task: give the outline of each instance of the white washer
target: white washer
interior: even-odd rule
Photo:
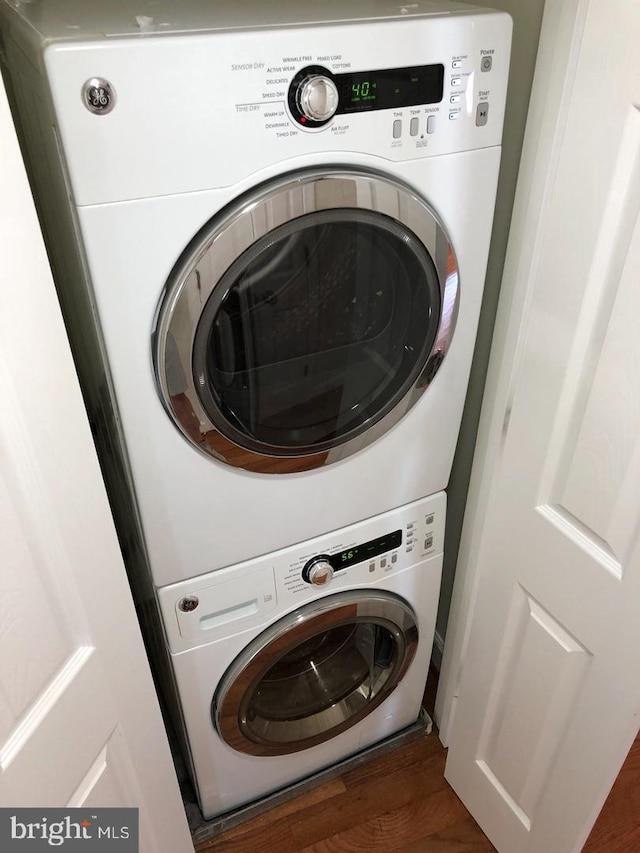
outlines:
[[[511,31],[508,15],[450,2],[345,2],[213,3],[208,0],[153,3],[153,18],[135,18],[128,3],[107,2],[4,6],[6,40],[17,68],[28,53],[33,59],[17,89],[42,66],[53,102],[55,131],[68,181],[49,208],[52,231],[69,193],[91,289],[149,562],[156,587],[210,572],[399,507],[447,487],[468,379],[483,289],[499,164]],[[58,275],[70,315],[79,292]],[[35,115],[25,95],[25,122]]]
[[[159,596],[188,741],[192,772],[205,819],[227,812],[304,778],[414,723],[418,718],[430,660],[439,591],[444,530],[445,497],[442,493],[302,544],[199,578],[164,587]],[[333,577],[320,586],[304,581],[303,576],[324,580],[334,567]]]

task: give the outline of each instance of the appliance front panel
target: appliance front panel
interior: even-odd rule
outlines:
[[[416,721],[419,711],[431,654],[441,574],[446,498],[442,493],[251,561],[157,591],[178,687],[203,811],[207,817],[224,812],[306,776]],[[288,689],[292,701],[308,702],[314,726],[335,724],[335,729],[316,742],[303,725],[282,726],[283,708],[273,687],[271,676],[290,677],[300,670],[300,660],[312,658],[321,668],[327,646],[316,642],[318,637],[324,640],[325,631],[342,655],[345,684],[333,683],[336,690],[343,688],[336,712],[352,711],[352,727],[344,727],[346,714],[336,720],[323,706],[312,679],[298,686],[298,696]],[[383,694],[364,716],[350,689],[367,681],[361,657],[370,644],[381,689],[386,670],[397,669],[397,686]],[[332,579],[320,587],[304,580],[306,566],[323,556],[336,566]],[[255,698],[253,729],[246,739],[239,730],[237,708],[243,705],[242,673],[249,672],[247,710]],[[224,722],[222,736],[214,724],[226,700],[237,709]],[[270,670],[287,652],[296,630],[302,643],[282,667]],[[305,612],[321,620],[320,631],[305,635]],[[410,649],[403,668],[393,656],[393,642]],[[337,627],[345,636],[332,632],[336,613],[345,606],[350,610]],[[269,753],[264,743],[272,734],[286,743]],[[265,693],[256,697],[253,687],[267,675]],[[307,741],[296,750],[289,748],[297,736]],[[269,647],[269,659],[260,663],[260,650]],[[384,624],[382,636],[375,634],[376,619]],[[402,627],[388,642],[392,623]],[[362,625],[363,636],[355,636],[357,625]],[[274,717],[276,725],[271,729],[267,717]],[[235,696],[233,684],[242,687]]]
[[[184,721],[196,777],[199,798],[205,818],[221,814],[310,775],[412,724],[418,719],[431,656],[443,556],[439,554],[415,563],[410,568],[377,580],[367,588],[383,590],[408,602],[415,613],[419,636],[417,649],[408,670],[394,690],[366,717],[322,743],[285,755],[251,755],[232,748],[221,739],[212,723],[211,702],[216,687],[230,663],[246,648],[258,631],[254,629],[172,656],[177,685],[183,706]],[[262,629],[267,628],[271,622],[262,622]]]
[[[501,140],[510,48],[511,20],[505,13],[486,13],[314,27],[104,40],[99,42],[51,44],[45,51],[45,61],[76,204],[87,205],[228,186],[274,162],[317,152],[358,152],[397,162],[498,145]],[[301,99],[313,109],[325,109],[332,95],[300,94],[309,75],[329,78],[337,91],[337,113],[324,123],[301,122],[297,105]],[[94,78],[108,85],[108,110],[98,115],[87,108],[83,86]],[[410,89],[422,85],[421,69],[440,69],[440,82],[427,82],[416,96]]]
[[[175,654],[249,631],[321,597],[343,590],[377,585],[425,560],[442,553],[444,545],[446,494],[440,493],[278,551],[188,580],[166,586],[157,592],[170,653]],[[330,579],[320,585],[313,584],[309,576],[309,566],[320,557],[328,558],[334,565]]]
[[[308,472],[272,476],[242,471],[196,453],[166,414],[157,391],[152,362],[152,330],[163,283],[194,233],[238,194],[253,188],[249,179],[239,188],[80,209],[79,216],[155,583],[160,586],[227,566],[291,544],[291,530],[299,541],[410,502],[446,487],[456,442],[476,330],[488,250],[500,149],[492,148],[397,165],[392,175],[417,190],[437,213],[454,246],[460,272],[460,305],[450,349],[431,385],[411,411],[382,437],[344,459],[335,447],[336,462]],[[325,157],[291,162],[292,169],[326,165]],[[352,157],[350,166],[366,168],[373,165],[368,157]],[[279,176],[280,170],[275,166],[259,175],[261,182]]]

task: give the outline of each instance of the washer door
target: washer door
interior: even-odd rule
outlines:
[[[222,739],[236,751],[261,756],[288,754],[322,743],[354,725],[378,707],[402,679],[414,656],[419,638],[414,613],[403,600],[389,593],[356,591],[339,593],[309,604],[282,619],[260,635],[238,656],[221,681],[212,702],[212,720]]]
[[[409,189],[378,174],[318,170],[293,174],[253,192],[205,227],[174,270],[159,312],[155,338],[155,365],[160,392],[167,410],[184,435],[201,450],[232,465],[266,473],[283,473],[310,469],[344,457],[383,434],[415,404],[435,374],[449,346],[457,307],[458,275],[452,247],[435,213]]]

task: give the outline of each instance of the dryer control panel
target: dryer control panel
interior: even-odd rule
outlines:
[[[443,94],[444,66],[440,63],[430,65],[412,66],[395,69],[372,70],[357,72],[353,71],[335,74],[321,66],[309,66],[299,71],[290,84],[288,95],[288,104],[292,118],[304,128],[321,127],[331,120],[334,115],[346,115],[438,103],[442,101]]]
[[[171,650],[176,652],[245,630],[289,612],[298,605],[342,589],[382,585],[386,577],[403,572],[421,562],[434,558],[435,571],[440,572],[444,538],[446,499],[445,492],[434,495],[380,515],[273,553],[160,589],[158,596]],[[314,574],[325,582],[313,582]]]
[[[49,42],[43,53],[77,205],[88,205],[229,187],[274,166],[289,169],[291,158],[300,157],[372,157],[398,162],[501,145],[512,27],[508,14],[451,4],[438,13],[410,4],[399,18],[379,19],[363,18],[319,26],[301,21],[297,26],[242,28],[134,38],[101,38],[99,43]],[[151,85],[140,86],[140,67]]]

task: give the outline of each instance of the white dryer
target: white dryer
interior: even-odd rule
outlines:
[[[158,587],[199,576],[411,503],[446,487],[462,413],[482,296],[497,181],[512,24],[508,15],[443,0],[398,4],[391,0],[259,3],[157,0],[146,18],[119,0],[70,3],[3,4],[5,39],[16,69],[16,92],[27,124],[35,120],[29,86],[53,112],[32,137],[34,146],[55,138],[66,182],[49,204],[52,233],[69,197],[108,375],[103,392],[114,405],[154,583]],[[81,294],[64,271],[58,277],[71,315]],[[49,187],[56,164],[46,168],[42,186]]]
[[[446,495],[439,494],[301,544],[228,568],[163,588],[159,594],[171,660],[180,697],[191,768],[203,814],[207,819],[233,810],[313,774],[406,727],[418,720],[431,653],[441,574]]]

